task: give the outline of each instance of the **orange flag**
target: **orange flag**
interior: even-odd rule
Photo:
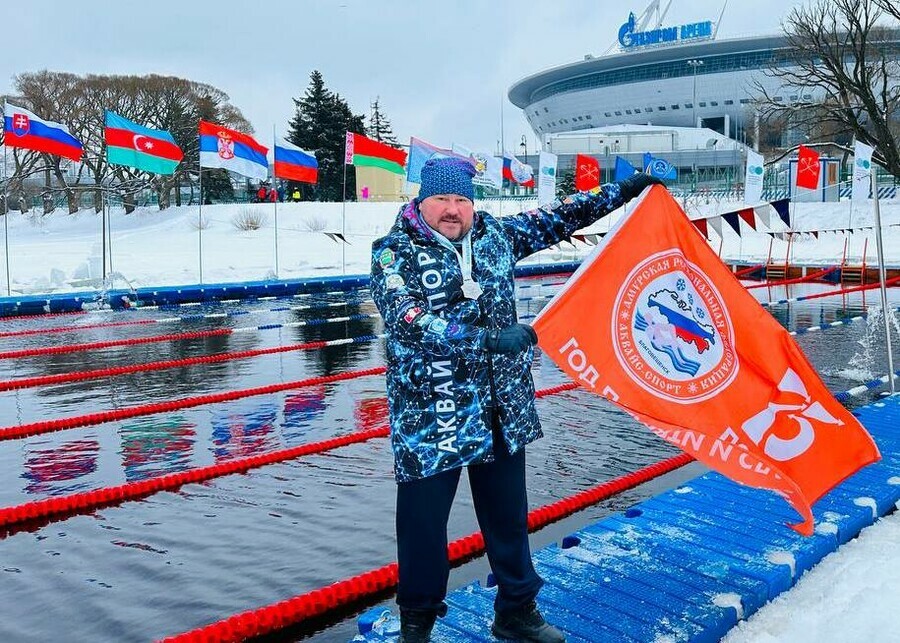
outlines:
[[[654,185],[614,227],[534,322],[541,348],[580,385],[615,402],[659,436],[735,481],[781,493],[804,519],[793,527],[806,536],[813,533],[811,504],[844,479],[880,457],[876,446],[861,424],[833,397],[788,332],[750,295],[715,254],[664,187]]]

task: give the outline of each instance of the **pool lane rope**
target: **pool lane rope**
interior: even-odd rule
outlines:
[[[174,317],[147,319],[136,319],[127,321],[107,322],[78,326],[69,326],[0,332],[0,338],[74,332],[94,329],[157,324],[165,324],[224,319],[240,316],[275,312],[316,310],[325,308],[344,307],[371,300],[357,300],[351,299],[346,301],[306,305],[285,306],[267,309],[253,310],[245,310],[229,312],[200,314]]]
[[[322,319],[302,320],[300,321],[234,328],[225,328],[124,339],[17,350],[0,352],[0,359],[13,359],[54,354],[63,354],[116,347],[172,341],[177,341],[243,333],[249,333],[275,329],[314,326],[335,323],[348,322],[379,317],[379,313],[362,313],[352,315]]]
[[[322,384],[384,374],[386,369],[384,366],[344,372],[335,375],[321,376],[295,381],[192,397],[164,402],[147,404],[52,420],[47,420],[0,428],[0,441],[16,439],[81,427],[92,426],[125,419],[163,413],[216,403],[225,402]]]
[[[752,289],[777,287],[782,286],[812,281],[819,279],[840,269],[840,266],[832,266],[806,275],[806,276],[775,281],[770,281],[762,283],[745,286],[748,290]]]
[[[365,335],[339,339],[286,345],[260,349],[219,353],[195,357],[103,368],[93,370],[0,380],[0,391],[13,390],[119,376],[143,372],[186,367],[250,358],[266,355],[306,350],[315,350],[335,346],[365,343],[385,337],[384,333],[379,335]]]
[[[876,283],[837,290],[792,298],[765,302],[758,302],[764,307],[787,303],[804,301],[856,292],[869,290],[880,287],[880,283]],[[888,287],[900,283],[900,276],[885,280],[885,286]]]
[[[289,626],[294,626],[309,619],[325,615],[342,607],[371,597],[379,593],[396,587],[398,580],[398,567],[395,562],[318,589],[263,607],[243,612],[214,623],[164,639],[164,643],[197,643],[242,641],[247,639],[272,633]],[[528,531],[532,532],[618,494],[690,463],[694,460],[689,454],[680,454],[600,484],[571,496],[533,510],[528,515]],[[485,550],[483,536],[479,531],[449,543],[448,554],[451,566],[457,566],[475,556],[482,554]]]
[[[737,271],[734,274],[735,277],[741,277],[752,273],[765,267],[765,264],[758,264],[756,265],[747,267]]]
[[[172,491],[186,484],[201,482],[308,455],[323,453],[340,447],[364,442],[377,438],[389,437],[389,429],[385,426],[355,432],[342,436],[243,458],[237,458],[210,466],[195,468],[111,487],[107,487],[63,496],[56,496],[0,509],[0,528],[7,528],[18,523],[89,512],[95,509],[145,497],[161,491]],[[536,391],[536,397],[541,398],[577,388],[577,384],[572,381]]]

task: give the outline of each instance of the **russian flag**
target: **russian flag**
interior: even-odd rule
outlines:
[[[80,161],[83,150],[83,144],[70,134],[68,129],[65,125],[41,119],[28,110],[6,103],[4,115],[4,143],[8,146],[28,149],[64,157],[76,161]]]
[[[248,177],[264,180],[268,177],[268,162],[266,157],[268,150],[249,135],[212,123],[201,120],[199,126],[200,167],[227,169]]]
[[[535,187],[535,183],[533,173],[533,168],[529,165],[523,163],[514,157],[504,156],[503,161],[502,177],[512,182],[527,187]]]
[[[274,149],[274,177],[312,184],[317,184],[318,164],[314,154],[306,151],[282,139],[280,143],[276,143]]]

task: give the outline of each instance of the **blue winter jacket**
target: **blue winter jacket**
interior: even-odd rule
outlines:
[[[501,329],[517,322],[514,289],[514,266],[519,260],[559,242],[623,204],[617,184],[608,184],[596,195],[580,193],[541,208],[498,219],[484,212],[476,212],[472,229],[473,278],[483,290],[477,300],[465,298],[462,291],[463,278],[456,252],[440,244],[419,214],[415,200],[402,208],[389,234],[373,243],[371,282],[372,295],[386,325],[387,389],[396,479],[401,482],[430,476],[448,469],[493,461],[492,421],[497,421],[509,453],[514,453],[542,435],[534,403],[534,386],[530,371],[533,349],[513,355],[489,354],[481,345],[489,329]]]

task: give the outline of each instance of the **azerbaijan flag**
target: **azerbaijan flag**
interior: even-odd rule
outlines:
[[[172,136],[167,131],[151,129],[137,124],[107,109],[105,113],[105,140],[107,147],[107,159],[110,164],[126,166],[152,173],[170,175],[174,173],[183,156],[181,149],[176,145]]]

